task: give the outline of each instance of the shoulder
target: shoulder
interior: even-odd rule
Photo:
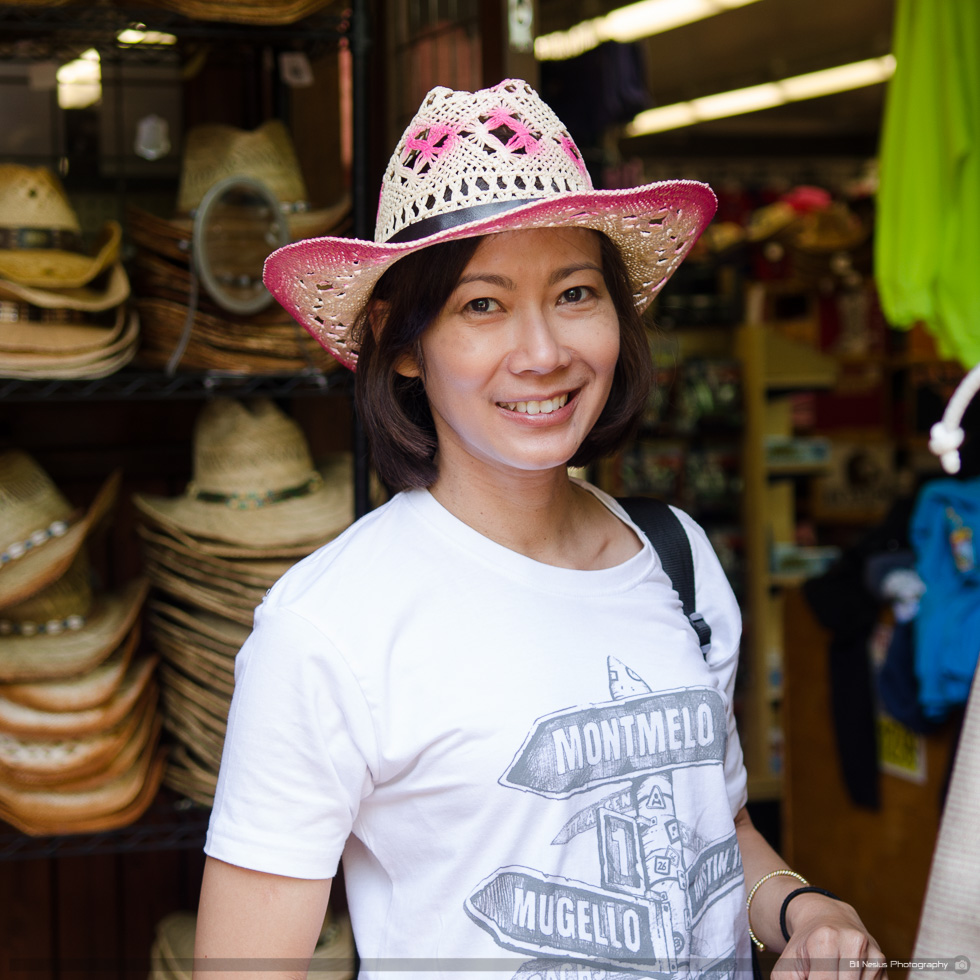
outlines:
[[[410,546],[413,535],[413,524],[416,520],[406,494],[398,494],[390,500],[357,520],[331,541],[316,550],[286,571],[268,592],[260,608],[287,607],[299,611],[310,605],[318,606],[330,601],[352,583],[362,581],[366,570],[377,572],[383,569],[386,563],[397,560],[397,553]]]

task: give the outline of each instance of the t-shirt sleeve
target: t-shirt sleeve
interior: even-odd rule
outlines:
[[[696,607],[711,628],[711,645],[707,658],[708,667],[718,680],[719,688],[725,699],[728,727],[728,739],[725,767],[726,784],[733,815],[743,807],[747,800],[747,778],[741,746],[734,715],[734,692],[741,637],[741,614],[737,601],[719,560],[704,530],[685,512],[672,508],[682,521],[692,545],[696,592]]]
[[[270,595],[256,611],[255,628],[236,658],[235,684],[214,805],[204,850],[209,856],[244,868],[291,877],[316,879],[333,877],[362,799],[370,792],[377,745],[363,693],[344,658],[318,629],[294,611],[278,605]]]

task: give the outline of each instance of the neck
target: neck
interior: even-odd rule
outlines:
[[[478,477],[471,473],[463,480],[455,471],[441,472],[430,491],[437,501],[459,519],[486,537],[511,550],[543,563],[567,568],[594,569],[609,567],[626,559],[637,550],[634,536],[593,495],[573,484],[564,467],[539,472],[499,474],[489,480],[485,472]],[[629,541],[625,548],[617,529],[626,530]]]

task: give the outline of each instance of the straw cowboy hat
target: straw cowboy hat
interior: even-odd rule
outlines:
[[[157,692],[152,684],[129,713],[117,724],[105,730],[82,736],[31,738],[0,733],[0,781],[8,786],[45,787],[111,778],[117,761],[127,747],[135,743],[140,747],[144,746],[158,727]]]
[[[137,623],[107,659],[93,669],[67,678],[0,684],[0,700],[12,702],[41,711],[54,712],[76,712],[104,704],[118,691],[126,674],[140,637],[140,624]]]
[[[0,610],[22,601],[54,581],[65,572],[74,560],[86,538],[116,502],[122,472],[116,471],[107,478],[87,510],[76,510],[68,502],[33,457],[19,449],[0,453],[0,595]]]
[[[431,245],[457,239],[522,229],[571,226],[601,230],[620,247],[631,279],[636,308],[644,309],[683,260],[716,211],[716,198],[708,185],[686,180],[666,181],[627,189],[595,190],[580,153],[562,123],[526,82],[513,78],[474,93],[438,87],[430,91],[397,146],[383,178],[374,242],[326,237],[284,246],[266,260],[264,281],[272,294],[340,362],[353,369],[358,357],[349,332],[379,278],[394,261]]]
[[[10,343],[21,345],[19,350],[0,349],[0,376],[27,378],[98,378],[114,372],[132,360],[136,356],[140,334],[140,323],[136,311],[120,307],[117,326],[112,328],[90,328],[83,342],[81,338],[82,326],[69,327],[35,324],[17,325]],[[101,343],[91,346],[92,339],[99,334]],[[78,347],[84,342],[86,347]]]
[[[329,0],[279,0],[275,3],[270,3],[266,0],[150,0],[150,5],[169,9],[195,19],[210,21],[228,21],[239,24],[266,25],[279,25],[290,24],[315,12],[326,5]]]
[[[117,260],[105,271],[85,285],[71,288],[45,289],[0,279],[0,300],[7,300],[25,302],[42,309],[64,309],[94,313],[115,308],[126,301],[131,291],[129,279],[121,262]]]
[[[175,218],[165,219],[133,206],[127,210],[127,224],[133,241],[138,245],[187,263],[191,243],[195,213],[209,189],[226,178],[243,175],[261,181],[279,202],[285,214],[291,238],[295,240],[323,234],[338,227],[350,212],[350,199],[346,196],[329,208],[310,209],[306,186],[289,132],[281,120],[271,120],[250,131],[222,124],[204,124],[193,127],[186,132]]]
[[[92,589],[88,561],[84,551],[79,552],[70,568],[58,579],[23,602],[0,610],[0,681],[15,682],[70,677],[94,668],[107,659],[123,641],[134,625],[148,590],[148,581],[142,578],[130,581],[117,592],[95,594]]]
[[[48,168],[30,168],[15,164],[0,164],[0,281],[48,290],[82,288],[118,262],[122,227],[115,221],[106,222],[99,237],[94,255],[86,255],[82,248],[81,226],[58,178]]]
[[[167,915],[157,923],[151,954],[151,968],[149,980],[191,980],[194,967],[194,947],[197,917],[192,911],[177,911]],[[348,980],[355,975],[355,948],[352,928],[348,915],[328,910],[313,952],[309,969],[310,975],[323,980]]]
[[[0,784],[0,818],[28,835],[45,835],[98,832],[128,825],[140,817],[153,801],[161,785],[166,755],[152,736],[122,772],[117,772],[120,759],[109,771],[110,778],[106,781],[81,780],[77,783],[63,783],[48,787],[23,787]],[[121,761],[129,762],[133,754],[127,751]]]
[[[194,431],[192,480],[183,496],[174,498],[137,494],[132,499],[143,516],[172,534],[182,532],[196,538],[245,545],[257,555],[263,550],[304,544],[309,551],[338,533],[353,520],[351,481],[340,471],[326,479],[316,470],[302,429],[269,399],[258,399],[248,403],[233,399],[217,399],[206,404],[197,418]]]

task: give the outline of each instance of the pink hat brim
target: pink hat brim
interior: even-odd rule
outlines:
[[[264,283],[275,298],[314,338],[343,365],[354,371],[358,354],[350,339],[350,330],[368,300],[377,281],[393,262],[427,247],[449,241],[509,231],[548,227],[585,227],[602,231],[620,247],[632,282],[637,307],[644,310],[680,264],[712,218],[718,205],[715,195],[707,184],[679,179],[623,189],[566,194],[524,203],[488,218],[462,224],[411,242],[384,244],[349,238],[321,237],[291,243],[270,254],[264,265]]]

